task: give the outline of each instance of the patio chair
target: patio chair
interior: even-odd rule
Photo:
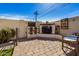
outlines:
[[[70,46],[75,47],[75,54],[77,57],[78,53],[78,48],[79,40],[78,42],[79,36],[76,35],[75,37],[75,35],[65,36],[62,35],[62,50],[64,50],[64,46],[65,47],[69,49],[72,49],[67,47],[69,46],[65,46],[66,43],[67,44]],[[65,43],[65,44],[64,44],[64,43]]]

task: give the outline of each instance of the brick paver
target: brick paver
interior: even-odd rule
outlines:
[[[66,55],[63,51],[61,47],[61,42],[57,41],[43,40],[36,40],[38,39],[34,40],[26,41],[22,42],[18,42],[18,46],[15,47],[13,54],[13,56],[65,56]]]

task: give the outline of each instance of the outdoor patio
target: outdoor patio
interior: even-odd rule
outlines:
[[[13,56],[61,56],[70,55],[68,56],[73,55],[75,55],[74,51],[74,47],[73,50],[70,50],[66,48],[65,47],[64,52],[61,47],[62,45],[61,44],[61,40],[59,39],[55,39],[51,38],[53,39],[45,38],[40,38],[38,39],[34,39],[26,40],[19,42],[18,43],[18,44],[15,48],[13,54]],[[71,46],[71,48],[72,48],[72,47]],[[66,53],[65,54],[65,52],[66,52]]]

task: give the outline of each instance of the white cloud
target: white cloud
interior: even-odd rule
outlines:
[[[49,19],[38,19],[43,22],[49,21],[47,22],[52,22],[57,21],[62,19],[60,18],[53,18]]]
[[[7,14],[0,14],[0,19],[5,19],[16,20],[32,20],[27,16],[19,15],[15,15]]]

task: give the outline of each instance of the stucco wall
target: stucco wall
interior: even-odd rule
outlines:
[[[62,30],[61,28],[61,33],[72,34],[76,32],[79,32],[79,18],[70,18],[69,21],[69,29],[65,30]]]
[[[5,28],[11,28],[15,29],[18,28],[18,37],[21,38],[26,36],[26,35],[25,31],[26,33],[27,22],[20,20],[0,20],[0,29]]]
[[[55,23],[54,21],[55,25],[57,25],[61,26],[61,22],[59,21],[55,21]]]
[[[79,32],[79,17],[71,17],[73,18],[69,18],[69,26],[68,24],[69,28],[67,29],[60,29],[60,33],[62,34],[63,33],[69,35],[70,35],[76,32]],[[61,21],[59,21],[55,22],[56,25],[60,25],[61,27]]]

